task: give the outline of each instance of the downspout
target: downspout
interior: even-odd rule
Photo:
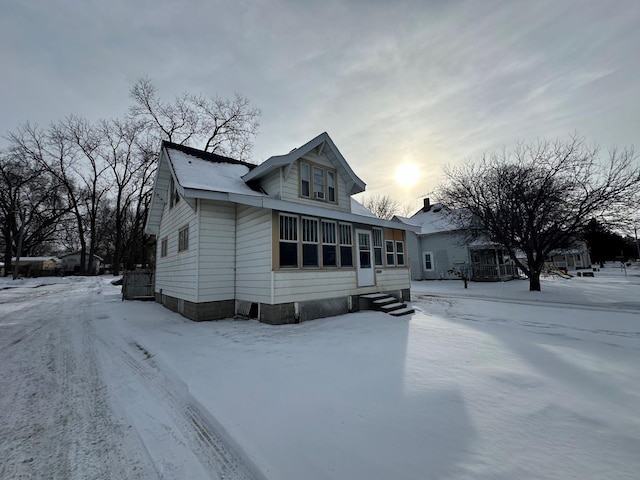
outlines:
[[[234,236],[233,269],[233,294],[234,304],[237,311],[237,240],[238,218],[238,204],[234,203]]]
[[[201,251],[200,247],[201,239],[201,200],[198,198],[196,198],[196,213],[195,218],[198,231],[197,239],[196,260],[196,273],[195,286],[196,294],[195,303],[199,303],[200,293],[199,287],[200,279],[200,259]]]

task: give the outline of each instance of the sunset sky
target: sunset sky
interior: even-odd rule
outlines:
[[[240,92],[262,111],[260,132],[254,144],[253,161],[259,163],[272,155],[284,154],[326,130],[355,171],[367,184],[367,195],[390,195],[400,202],[416,204],[436,186],[444,166],[540,137],[558,138],[577,132],[605,149],[613,145],[634,145],[640,150],[640,4],[637,0],[595,1],[480,1],[466,0],[334,1],[257,0],[224,1],[113,0],[108,2],[65,0],[3,0],[0,4],[0,60],[2,67],[0,98],[0,133],[4,134],[27,120],[45,126],[72,113],[94,120],[124,115],[130,102],[128,90],[142,76],[150,77],[166,100],[184,91],[227,97]],[[395,171],[402,166],[417,182],[412,186],[397,184]]]

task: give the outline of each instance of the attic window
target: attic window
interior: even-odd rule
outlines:
[[[299,171],[300,178],[299,193],[301,197],[328,202],[335,203],[337,198],[336,189],[336,171],[322,166],[300,161]]]

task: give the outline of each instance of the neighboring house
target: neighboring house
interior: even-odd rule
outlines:
[[[58,274],[60,267],[60,258],[44,256],[42,257],[20,257],[18,263],[18,275],[25,277],[33,277],[52,276]],[[12,265],[15,269],[16,261],[15,256],[12,260]]]
[[[457,279],[465,272],[472,281],[502,281],[514,278],[515,267],[503,248],[491,242],[477,239],[467,244],[465,237],[452,219],[452,212],[441,204],[431,205],[429,198],[424,198],[424,207],[410,218],[395,216],[394,221],[410,226],[414,226],[418,230],[406,232],[409,255],[411,259],[411,278],[415,280],[430,279]]]
[[[65,274],[79,273],[81,264],[81,253],[78,251],[60,256],[62,263],[62,268]],[[103,260],[100,256],[94,255],[92,269],[93,274],[99,274]],[[89,256],[87,253],[86,258],[86,272],[89,268]]]
[[[392,293],[406,300],[410,298],[410,280],[405,232],[413,227],[377,218],[350,197],[365,190],[365,184],[352,170],[327,133],[323,133],[304,145],[284,155],[271,157],[258,166],[163,141],[145,232],[156,236],[157,246],[155,281],[155,300],[193,320],[219,319],[241,314],[272,324],[291,323],[358,310],[359,295],[378,292]]]
[[[565,268],[568,270],[584,269],[591,268],[591,260],[587,245],[585,242],[577,242],[575,246],[572,248],[555,252],[550,256],[550,260],[557,268]]]

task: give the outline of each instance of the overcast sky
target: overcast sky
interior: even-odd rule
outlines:
[[[357,174],[367,183],[368,195],[389,194],[402,203],[421,203],[420,196],[430,191],[438,181],[443,166],[539,137],[564,137],[576,131],[606,148],[614,144],[640,146],[640,0],[513,1],[431,0],[384,1],[206,0],[109,0],[0,0],[0,64],[2,68],[0,96],[0,133],[8,132],[27,120],[45,126],[72,113],[94,119],[122,116],[130,103],[127,91],[140,77],[149,76],[166,99],[184,91],[229,97],[240,92],[262,111],[260,130],[253,150],[256,164],[273,155],[286,153],[326,130]],[[414,187],[400,186],[393,179],[397,167],[405,162],[417,165],[419,181]]]

